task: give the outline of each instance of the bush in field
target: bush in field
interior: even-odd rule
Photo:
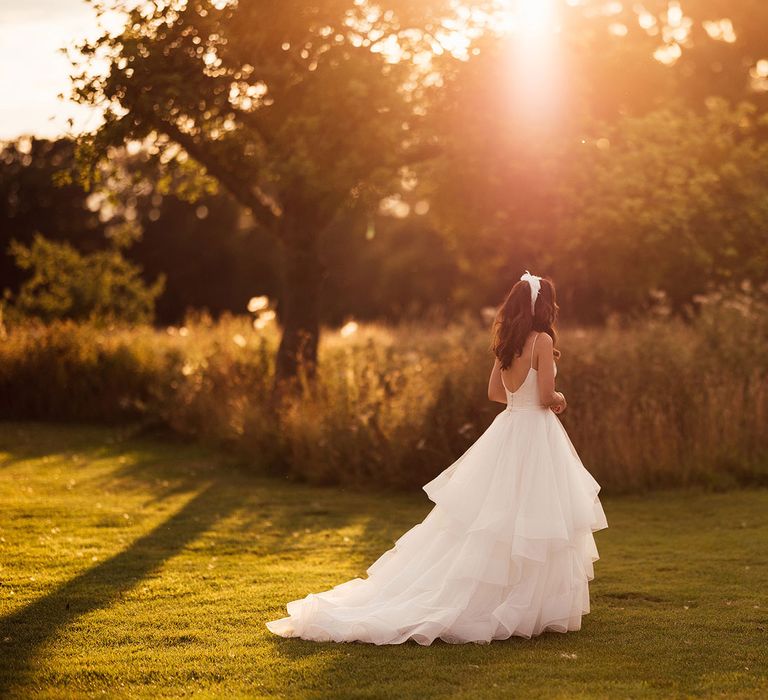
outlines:
[[[597,331],[568,333],[564,339],[567,354],[561,364],[560,383],[569,399],[569,414],[563,419],[576,446],[593,472],[607,484],[618,483],[627,488],[708,482],[723,484],[736,480],[768,480],[768,439],[763,428],[768,408],[768,362],[760,349],[768,340],[768,308],[745,299],[705,306],[700,316],[690,324],[665,320],[646,321],[627,328],[615,327]]]
[[[157,331],[147,328],[99,328],[85,324],[16,325],[0,343],[0,417],[116,420],[139,417],[193,438],[222,445],[239,453],[253,468],[321,483],[339,483],[353,486],[418,487],[448,466],[478,437],[503,406],[487,401],[485,388],[492,363],[488,329],[471,318],[448,325],[361,326],[352,334],[326,332],[320,347],[320,373],[301,397],[275,404],[271,393],[277,333],[273,323],[254,325],[247,318],[225,317],[216,323],[204,317],[189,319],[184,327]],[[737,298],[708,300],[690,323],[663,317],[593,329],[567,329],[562,333],[558,383],[570,401],[563,421],[587,468],[610,490],[633,490],[670,485],[768,482],[768,441],[764,429],[768,411],[768,360],[762,352],[768,340],[768,306],[747,295]]]
[[[169,347],[159,352],[155,344],[155,333],[147,329],[120,331],[112,327],[97,327],[66,320],[46,324],[28,321],[21,327],[15,326],[0,343],[0,418],[44,420],[89,420],[113,422],[145,416],[157,408],[149,405],[160,387],[171,379],[174,354]]]
[[[13,241],[9,250],[19,268],[32,274],[23,283],[14,302],[14,309],[22,315],[35,317],[48,321],[55,319],[94,320],[119,320],[127,322],[147,322],[153,318],[155,301],[162,291],[165,281],[162,277],[149,287],[142,281],[140,268],[125,259],[117,249],[103,250],[83,255],[69,244],[51,241],[38,234],[29,247]]]

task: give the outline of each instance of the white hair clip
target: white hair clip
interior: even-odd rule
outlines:
[[[525,273],[519,280],[528,282],[531,292],[531,309],[532,315],[535,315],[535,303],[541,288],[541,279],[543,278],[531,274],[527,269]]]

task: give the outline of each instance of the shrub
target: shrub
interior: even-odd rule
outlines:
[[[47,321],[58,319],[122,321],[131,323],[151,321],[154,316],[155,301],[163,290],[164,278],[160,278],[149,287],[142,281],[140,268],[125,259],[118,249],[102,250],[83,255],[68,243],[50,241],[37,233],[31,246],[27,247],[15,241],[11,243],[9,250],[19,268],[30,271],[31,275],[22,285],[13,306],[17,313]]]

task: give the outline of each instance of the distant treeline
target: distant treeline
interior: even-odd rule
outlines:
[[[173,194],[160,196],[153,189],[145,195],[114,191],[115,202],[98,200],[73,182],[60,183],[61,175],[72,167],[74,144],[65,138],[57,141],[24,139],[6,145],[0,154],[0,286],[15,294],[30,273],[17,267],[8,249],[12,239],[30,246],[36,232],[53,241],[67,241],[82,253],[92,253],[124,242],[123,255],[140,266],[148,283],[164,274],[167,283],[156,304],[156,318],[159,323],[179,323],[188,309],[206,309],[215,316],[225,311],[244,314],[249,298],[263,294],[275,299],[279,297],[278,246],[274,238],[254,224],[245,211],[224,191],[204,194],[192,203]],[[352,216],[328,230],[321,250],[326,267],[323,318],[325,323],[341,323],[346,317],[395,319],[417,316],[434,307],[450,311],[482,300],[461,301],[457,294],[460,279],[456,257],[445,237],[440,235],[425,217],[407,218]],[[132,226],[126,233],[126,204]],[[134,163],[141,163],[141,157],[133,156]]]

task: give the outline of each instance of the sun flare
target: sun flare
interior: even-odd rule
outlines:
[[[554,0],[510,0],[509,4],[513,14],[513,29],[522,34],[537,36],[550,32],[554,29],[556,18],[554,4]]]
[[[557,13],[555,7],[555,0],[502,0],[497,4],[498,11],[490,23],[494,30],[501,34],[515,34],[524,38],[537,38],[550,33],[556,29],[557,23]]]

